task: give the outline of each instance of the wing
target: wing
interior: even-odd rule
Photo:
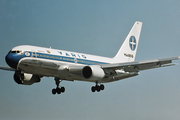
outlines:
[[[175,60],[180,59],[180,56],[175,57],[163,58],[159,59],[147,60],[141,61],[129,62],[125,63],[109,64],[103,64],[102,67],[104,69],[111,69],[115,70],[120,69],[124,69],[126,73],[127,72],[135,72],[144,70],[156,68],[170,66],[175,65],[177,64],[172,64],[172,60]]]
[[[15,71],[15,69],[8,67],[6,67],[0,66],[0,69],[3,70],[11,71]]]

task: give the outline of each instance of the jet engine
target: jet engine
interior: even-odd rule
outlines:
[[[85,66],[82,70],[82,75],[84,78],[94,80],[98,80],[102,79],[105,75],[104,70],[98,66]]]
[[[15,73],[14,76],[14,81],[18,84],[28,85],[32,85],[34,83],[40,82],[41,78],[40,80],[39,76],[31,74],[25,73],[21,74],[23,73]]]
[[[68,66],[64,67],[64,66],[58,69],[60,71],[64,71],[68,70],[68,72],[78,75],[80,75],[82,79],[86,78],[85,79],[93,80],[97,81],[102,79],[103,77],[104,79],[105,74],[103,69],[99,66],[93,65],[89,66],[74,66],[66,67]]]

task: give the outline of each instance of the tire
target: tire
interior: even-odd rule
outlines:
[[[95,92],[96,88],[93,86],[92,85],[91,91],[94,92]]]
[[[96,88],[97,92],[100,92],[101,88],[100,90],[100,86],[96,85]]]
[[[101,90],[105,90],[103,89],[105,88],[103,84],[101,84],[100,87]]]
[[[55,95],[56,93],[56,89],[52,89],[52,94]]]
[[[60,88],[56,88],[56,90],[57,94],[61,94],[61,89]]]
[[[65,87],[61,87],[61,92],[64,93],[65,91]]]

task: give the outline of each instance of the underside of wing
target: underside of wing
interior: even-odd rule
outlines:
[[[124,69],[125,72],[135,72],[144,70],[156,68],[170,66],[175,65],[177,64],[172,64],[172,60],[175,60],[180,59],[180,56],[176,56],[178,57],[163,58],[159,59],[148,60],[140,61],[130,62],[124,63],[110,64],[106,64],[102,65],[102,68],[105,69],[111,69],[115,70],[120,69]]]

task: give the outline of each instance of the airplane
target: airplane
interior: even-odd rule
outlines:
[[[52,89],[52,94],[60,94],[65,92],[65,87],[61,86],[60,88],[60,84],[63,80],[70,81],[78,80],[79,81],[94,82],[96,85],[91,87],[91,91],[93,92],[97,91],[98,92],[105,89],[103,83],[107,83],[112,82],[139,75],[140,71],[145,70],[156,68],[177,65],[173,63],[172,64],[172,60],[180,59],[180,56],[149,60],[135,61],[136,54],[138,46],[142,25],[142,22],[136,21],[130,31],[116,55],[112,58],[105,57],[87,54],[68,51],[49,48],[27,45],[22,45],[12,48],[6,56],[5,58],[6,62],[10,67],[6,67],[0,66],[2,70],[14,71],[14,80],[17,84],[26,85],[31,85],[37,83],[41,81],[42,77],[54,77],[56,88]]]

